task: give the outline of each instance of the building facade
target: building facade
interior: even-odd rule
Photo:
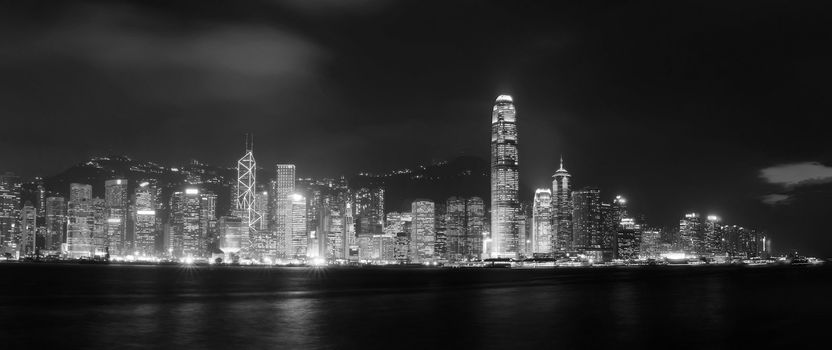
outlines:
[[[491,237],[490,254],[494,257],[516,257],[520,250],[520,224],[518,218],[520,214],[519,181],[518,134],[516,112],[512,97],[507,95],[499,95],[492,110],[491,127]]]

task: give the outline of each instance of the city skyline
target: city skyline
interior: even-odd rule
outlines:
[[[524,133],[518,151],[524,155],[520,183],[526,195],[546,185],[562,153],[577,187],[596,186],[630,198],[654,218],[671,218],[694,209],[756,223],[782,235],[785,246],[832,247],[832,236],[825,234],[825,205],[832,195],[829,164],[832,155],[820,128],[811,128],[827,111],[821,93],[827,74],[819,36],[822,16],[813,3],[755,7],[741,2],[719,5],[690,2],[593,8],[564,4],[482,2],[481,6],[447,6],[440,16],[429,3],[363,3],[309,7],[297,3],[203,4],[198,12],[178,4],[153,6],[133,1],[107,3],[83,2],[53,6],[20,3],[3,11],[1,55],[0,109],[11,132],[0,139],[1,169],[26,177],[51,175],[94,155],[123,154],[171,165],[192,158],[214,164],[228,164],[241,156],[230,137],[257,130],[259,163],[295,162],[306,176],[318,177],[410,167],[464,154],[489,159],[489,149],[479,141],[489,128],[479,122],[496,94],[512,94],[520,109]],[[489,18],[496,12],[513,25],[495,27]],[[422,18],[435,18],[431,30],[417,32]],[[163,35],[152,29],[159,24],[172,29]],[[129,134],[112,126],[130,126]]]
[[[47,212],[47,204],[63,198],[54,196],[64,192],[38,178],[24,184],[19,177],[7,172],[0,177],[0,238],[5,258],[94,259],[121,261],[168,259],[188,264],[205,259],[218,262],[333,264],[353,263],[408,264],[468,263],[496,258],[537,264],[542,259],[551,264],[644,264],[659,258],[674,260],[678,255],[722,264],[744,259],[770,259],[773,236],[762,230],[721,223],[719,216],[686,213],[677,228],[660,228],[632,210],[630,201],[620,195],[607,202],[597,187],[572,188],[572,178],[561,157],[558,170],[553,174],[552,188],[536,188],[532,202],[521,200],[517,113],[511,95],[498,95],[491,116],[490,207],[482,218],[476,218],[477,197],[462,201],[453,194],[444,203],[426,199],[412,199],[410,212],[397,213],[385,208],[386,184],[351,189],[346,179],[297,179],[295,164],[276,164],[273,178],[258,184],[252,134],[245,134],[245,155],[237,161],[236,174],[222,176],[204,168],[162,168],[152,164],[131,187],[131,180],[113,170],[104,180],[104,198],[94,197],[91,184],[70,182],[66,232],[49,232],[59,226],[49,222],[64,212]],[[229,208],[218,211],[217,202],[223,192],[228,192]],[[177,180],[162,180],[161,171],[182,174]],[[476,222],[490,221],[490,232]],[[60,248],[56,249],[55,237],[60,237]],[[45,241],[38,244],[38,233]],[[221,187],[206,188],[210,183]]]

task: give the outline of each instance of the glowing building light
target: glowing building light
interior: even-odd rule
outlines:
[[[199,194],[199,190],[196,188],[189,188],[185,189],[185,194],[190,195],[195,195]]]

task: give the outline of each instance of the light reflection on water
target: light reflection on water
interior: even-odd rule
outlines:
[[[824,318],[829,309],[830,269],[802,270],[774,269],[770,271],[731,269],[656,271],[614,270],[505,271],[487,270],[400,270],[222,269],[85,266],[0,266],[0,273],[18,277],[18,288],[4,289],[0,295],[0,334],[7,344],[26,346],[68,346],[74,348],[271,348],[292,349],[325,348],[509,348],[557,345],[557,349],[637,346],[651,348],[673,344],[685,347],[712,346],[768,345],[805,342],[820,336],[805,325]],[[787,288],[771,281],[789,280]],[[770,302],[776,296],[781,303]]]

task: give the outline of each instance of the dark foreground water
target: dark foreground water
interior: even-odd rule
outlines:
[[[359,349],[448,348],[464,349],[693,348],[792,348],[806,346],[829,348],[828,324],[832,323],[832,269],[827,267],[670,267],[649,269],[457,270],[446,269],[278,268],[0,264],[0,348],[111,349],[140,348],[217,349],[292,349],[315,348]]]

